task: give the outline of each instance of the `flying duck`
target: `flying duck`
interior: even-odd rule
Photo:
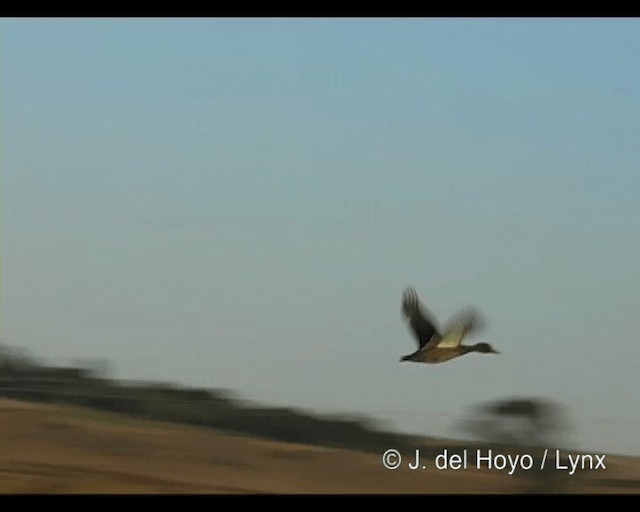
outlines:
[[[483,324],[481,317],[472,309],[463,310],[444,330],[444,334],[440,333],[432,316],[419,302],[416,292],[412,288],[408,288],[403,292],[402,312],[410,327],[418,343],[418,350],[413,353],[402,357],[399,362],[408,361],[435,364],[445,362],[471,352],[499,354],[490,344],[482,342],[474,345],[461,345],[462,340],[469,334],[482,330]]]

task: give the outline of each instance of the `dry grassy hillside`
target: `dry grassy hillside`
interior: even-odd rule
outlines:
[[[79,408],[0,400],[0,492],[5,493],[519,493],[531,490],[531,478],[491,470],[437,471],[430,460],[425,471],[411,471],[405,467],[391,472],[381,465],[381,455],[341,449],[331,449],[269,441],[231,435],[208,429],[134,419],[124,415],[110,414]],[[640,478],[640,458],[607,458],[607,470],[566,481],[563,490],[570,492],[638,492],[637,482]]]

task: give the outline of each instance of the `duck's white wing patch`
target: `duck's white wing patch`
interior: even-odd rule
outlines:
[[[441,339],[437,344],[437,348],[454,348],[459,346],[466,334],[479,332],[484,329],[484,322],[481,316],[472,308],[467,308],[456,315],[448,324],[444,329],[444,333]]]
[[[437,343],[435,346],[438,348],[453,348],[458,347],[461,343],[468,330],[465,325],[457,325],[448,329]]]

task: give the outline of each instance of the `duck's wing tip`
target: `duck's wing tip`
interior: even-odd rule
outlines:
[[[402,314],[408,321],[411,329],[418,342],[419,349],[421,349],[433,340],[434,337],[440,335],[437,325],[431,314],[426,311],[421,305],[415,290],[411,289],[407,289],[403,295],[402,306]]]

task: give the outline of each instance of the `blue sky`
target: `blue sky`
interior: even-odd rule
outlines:
[[[640,150],[639,20],[629,19],[378,19],[0,19],[1,54],[3,335],[7,343],[28,347],[34,354],[62,364],[77,358],[109,358],[116,376],[228,388],[247,399],[326,411],[353,411],[377,417],[387,426],[417,433],[448,435],[454,421],[480,401],[519,395],[546,397],[566,406],[577,429],[574,442],[582,448],[640,455],[637,359],[640,355],[637,330],[640,246]],[[486,314],[489,329],[480,336],[502,351],[501,357],[474,355],[440,366],[398,364],[399,357],[414,350],[413,341],[400,317],[401,292],[412,284],[429,309],[442,320],[470,304]]]

